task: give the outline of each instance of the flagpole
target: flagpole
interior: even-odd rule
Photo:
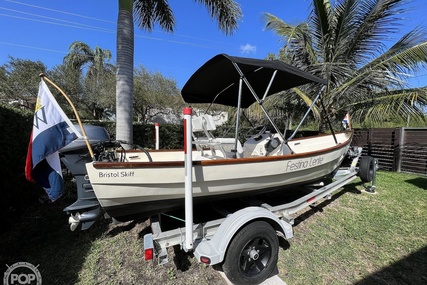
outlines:
[[[65,93],[62,89],[49,79],[44,73],[40,73],[40,75],[39,76],[47,81],[57,89],[66,99],[72,108],[77,119],[79,125],[83,134],[85,141],[91,157],[94,162],[95,160],[95,159],[93,151],[90,144],[85,130],[79,116],[77,111],[74,105],[70,99]]]

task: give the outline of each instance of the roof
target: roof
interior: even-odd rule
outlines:
[[[269,84],[274,72],[278,71],[267,94],[269,96],[278,92],[309,83],[314,83],[327,84],[325,80],[278,60],[265,60],[230,56],[225,54],[219,54],[208,61],[197,70],[190,78],[184,86],[181,92],[184,101],[188,103],[214,103],[231,106],[237,106],[238,100],[239,80],[241,76],[236,66],[242,71],[242,75],[246,78],[252,88],[259,97],[262,98]],[[243,83],[241,107],[246,108],[256,101],[256,100],[247,86]]]

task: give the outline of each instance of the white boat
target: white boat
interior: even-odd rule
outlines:
[[[201,156],[198,152],[193,152],[193,195],[196,202],[259,193],[263,191],[278,190],[289,186],[313,182],[334,172],[339,166],[347,152],[351,139],[351,133],[336,133],[337,145],[331,135],[294,140],[288,143],[295,153],[286,155],[278,154],[270,156],[255,156],[239,158],[225,158]],[[88,175],[93,189],[100,204],[109,215],[118,219],[123,216],[139,214],[150,215],[163,212],[183,205],[184,193],[184,151],[150,151],[153,162],[148,162],[146,156],[143,152],[129,151],[125,155],[129,158],[124,162],[93,162],[86,165]]]
[[[215,103],[237,107],[237,113],[254,103],[259,104],[276,132],[268,132],[263,128],[243,141],[239,141],[238,132],[241,123],[238,115],[236,122],[236,130],[234,138],[216,138],[212,136],[212,117],[205,115],[193,118],[193,131],[202,131],[203,137],[194,136],[194,148],[192,152],[193,191],[194,203],[262,193],[266,191],[283,190],[291,186],[306,184],[317,181],[332,174],[340,165],[347,153],[352,139],[352,130],[347,130],[298,139],[294,138],[297,129],[290,137],[286,137],[277,127],[261,104],[267,96],[304,84],[318,84],[320,90],[324,80],[279,61],[261,60],[237,57],[220,54],[210,60],[194,73],[182,90],[183,99],[188,103]],[[184,206],[185,183],[184,150],[162,150],[156,151],[107,149],[99,155],[97,161],[87,163],[86,167],[91,186],[100,205],[110,216],[120,220],[126,220],[136,216],[148,216]],[[68,212],[76,212],[76,208],[71,207]],[[314,100],[319,100],[320,92]],[[307,117],[310,107],[303,120]]]

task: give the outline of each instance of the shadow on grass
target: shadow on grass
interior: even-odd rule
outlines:
[[[418,188],[425,190],[427,190],[427,177],[416,177],[418,178],[409,179],[404,182],[406,182],[411,184],[417,187]]]
[[[130,231],[139,225],[144,226],[149,224],[147,224],[148,222],[146,218],[144,219],[137,219],[126,222],[117,222],[115,226],[107,232],[105,233],[106,237],[114,237],[124,232],[128,232]],[[144,235],[152,231],[150,229],[149,227],[144,227],[146,228],[141,229],[138,235],[141,240],[143,240]]]
[[[177,270],[184,272],[189,270],[192,264],[191,263],[191,259],[195,257],[194,256],[192,252],[190,252],[186,253],[185,251],[181,249],[179,245],[175,245],[173,248],[174,254],[173,261],[175,265]]]
[[[356,187],[364,184],[361,182],[354,182],[343,186],[343,189],[333,194],[330,199],[325,200],[320,203],[319,204],[310,206],[311,209],[297,216],[294,221],[294,227],[303,222],[315,214],[319,212],[323,212],[323,208],[327,207],[327,206],[347,193],[359,194],[363,193]]]
[[[63,201],[58,201],[53,204],[35,205],[28,209],[19,222],[15,223],[14,227],[0,234],[0,265],[5,273],[7,266],[9,266],[17,262],[28,262],[38,267],[42,277],[43,284],[76,284],[79,278],[78,275],[81,269],[87,255],[91,248],[92,241],[100,237],[108,226],[108,222],[104,221],[98,222],[87,231],[82,231],[78,228],[75,232],[71,232],[68,225],[68,217],[63,211],[67,204]]]
[[[360,281],[354,284],[356,285],[399,285],[403,284],[412,285],[421,285],[427,284],[427,246],[419,250],[389,266],[377,272],[376,272]]]
[[[28,262],[37,266],[41,273],[44,284],[74,284],[79,282],[79,275],[84,265],[88,256],[101,249],[94,247],[94,241],[104,238],[113,238],[123,232],[132,231],[135,227],[140,241],[149,230],[142,221],[134,221],[112,227],[108,226],[111,222],[103,220],[98,221],[88,230],[71,232],[67,224],[68,216],[62,211],[69,203],[65,201],[58,201],[53,204],[41,205],[34,205],[26,210],[20,221],[15,223],[14,227],[0,234],[0,265],[5,273],[7,267],[17,262]],[[177,249],[173,260],[178,272],[197,271],[204,266],[192,264],[192,255],[186,254]],[[355,187],[360,184],[353,183],[345,186],[343,190],[336,193],[331,200],[327,200],[303,215],[304,219],[318,211],[347,192],[360,193]],[[280,247],[285,250],[291,246],[284,239],[280,239]],[[100,264],[92,265],[95,269],[104,270]],[[301,222],[301,217],[297,218],[296,223]],[[204,274],[208,274],[205,269]],[[205,208],[201,207],[205,212]]]

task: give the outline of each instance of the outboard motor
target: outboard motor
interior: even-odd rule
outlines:
[[[91,162],[92,159],[87,148],[86,141],[82,138],[78,138],[60,150],[59,151],[62,163],[66,166],[75,178],[77,187],[77,201],[64,209],[70,216],[69,221],[71,230],[74,231],[81,222],[82,225],[82,231],[88,229],[99,217],[101,213],[101,208],[88,179],[85,164]],[[84,128],[91,145],[107,141],[110,139],[109,135],[105,128],[91,125],[84,125]],[[76,125],[76,129],[80,130],[80,126]]]

